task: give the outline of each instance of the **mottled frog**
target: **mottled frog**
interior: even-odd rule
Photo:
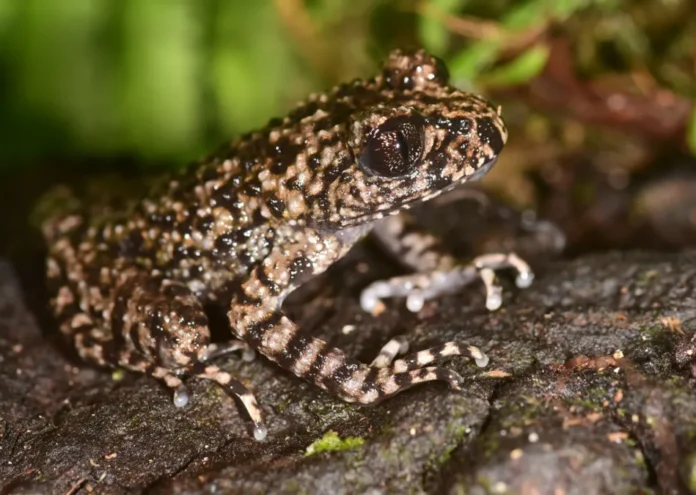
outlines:
[[[402,340],[389,341],[371,364],[364,364],[302,331],[280,309],[288,294],[339,259],[360,239],[371,231],[384,247],[418,273],[375,283],[364,290],[360,304],[369,312],[384,298],[405,296],[409,310],[418,311],[425,300],[450,292],[480,277],[487,288],[489,310],[502,303],[493,271],[504,266],[516,269],[519,287],[531,283],[532,270],[514,254],[485,255],[461,265],[429,234],[418,231],[403,213],[412,206],[485,174],[495,163],[508,135],[498,109],[481,97],[449,86],[447,69],[440,60],[421,50],[391,52],[378,76],[341,85],[326,93],[312,95],[284,118],[271,120],[264,129],[246,134],[171,179],[163,192],[144,196],[131,208],[113,215],[91,217],[81,210],[53,218],[42,225],[49,247],[47,272],[52,294],[51,305],[63,331],[84,360],[103,366],[120,367],[154,376],[173,390],[175,406],[185,406],[190,397],[183,378],[200,377],[216,382],[242,401],[253,423],[253,435],[259,440],[267,436],[261,412],[251,391],[212,362],[216,358],[239,349],[253,349],[281,367],[344,400],[371,405],[419,383],[442,379],[458,389],[461,379],[455,371],[433,364],[445,356],[464,355],[484,366],[488,359],[478,348],[454,341],[396,359],[407,350]],[[225,306],[233,338],[226,344],[212,344],[204,306],[211,303]]]

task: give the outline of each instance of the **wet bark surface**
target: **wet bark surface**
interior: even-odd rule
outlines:
[[[193,395],[190,406],[176,410],[167,391],[152,379],[128,373],[113,373],[84,366],[56,338],[55,325],[42,313],[40,283],[22,279],[13,263],[0,261],[0,479],[5,493],[423,493],[696,493],[696,253],[618,252],[536,262],[537,278],[530,289],[520,290],[503,275],[505,304],[497,313],[485,311],[482,284],[427,303],[419,314],[408,313],[402,301],[388,301],[381,315],[368,315],[359,308],[358,293],[371,281],[400,273],[369,243],[362,243],[346,258],[292,296],[285,309],[309,331],[367,362],[391,336],[406,335],[414,351],[453,339],[477,345],[492,358],[486,369],[459,357],[446,363],[465,377],[464,391],[454,392],[440,383],[421,385],[375,407],[359,407],[341,402],[260,358],[250,363],[233,358],[221,362],[255,392],[266,416],[270,434],[264,442],[255,442],[247,431],[248,423],[237,404],[213,383],[191,380]],[[226,333],[223,320],[214,323],[216,333]]]

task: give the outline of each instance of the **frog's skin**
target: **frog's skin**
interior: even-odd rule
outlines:
[[[449,87],[447,70],[441,61],[422,51],[393,51],[379,76],[338,86],[326,94],[313,95],[283,119],[271,120],[264,129],[244,135],[172,179],[162,192],[141,198],[131,209],[107,216],[73,212],[44,222],[43,230],[49,246],[48,273],[53,313],[83,359],[101,366],[120,367],[149,374],[173,389],[175,405],[184,406],[189,398],[182,379],[193,376],[213,380],[240,398],[252,420],[256,439],[265,438],[266,430],[255,398],[238,380],[209,361],[234,350],[253,349],[285,369],[344,400],[372,405],[418,383],[441,379],[458,389],[461,379],[454,371],[431,364],[444,356],[465,355],[485,366],[488,358],[474,346],[452,342],[396,359],[406,348],[404,341],[390,341],[371,365],[360,363],[323,341],[306,334],[280,311],[288,294],[346,254],[353,244],[372,230],[386,248],[419,273],[374,284],[363,292],[362,307],[373,310],[381,298],[406,296],[409,309],[418,311],[424,300],[454,290],[481,276],[488,290],[490,310],[500,305],[499,288],[495,283],[493,269],[508,265],[517,269],[519,286],[530,282],[532,276],[527,265],[514,255],[489,255],[459,266],[431,236],[415,231],[406,218],[392,216],[416,204],[485,174],[496,160],[508,136],[498,109],[479,96]],[[223,304],[235,339],[225,345],[211,344],[204,304]]]

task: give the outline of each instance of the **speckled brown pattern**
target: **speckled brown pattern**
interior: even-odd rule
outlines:
[[[299,330],[280,310],[283,301],[294,289],[335,262],[379,220],[484,174],[492,166],[508,137],[498,109],[479,96],[459,91],[447,84],[448,75],[443,63],[423,51],[391,53],[379,76],[338,86],[328,93],[312,95],[285,118],[273,120],[263,129],[243,136],[171,180],[163,192],[142,198],[131,210],[98,219],[79,212],[45,222],[44,233],[49,245],[48,276],[53,296],[51,303],[64,335],[73,340],[81,358],[99,365],[121,367],[153,375],[175,390],[175,403],[182,407],[189,400],[182,378],[197,375],[217,382],[242,400],[254,423],[254,435],[261,440],[266,434],[254,396],[229,374],[208,363],[212,358],[244,347],[238,342],[213,350],[203,305],[212,302],[225,305],[233,334],[269,360],[345,400],[371,405],[417,383],[443,379],[458,388],[459,376],[451,370],[429,365],[443,356],[467,355],[484,364],[486,359],[476,348],[454,342],[394,360],[400,346],[390,343],[372,366],[360,363]],[[409,263],[414,264],[414,244],[411,238]]]

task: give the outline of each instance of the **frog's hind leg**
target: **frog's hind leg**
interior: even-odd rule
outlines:
[[[502,289],[496,279],[495,271],[511,267],[517,272],[516,285],[521,288],[529,287],[533,279],[533,272],[527,263],[514,253],[502,253],[488,254],[476,257],[470,263],[461,265],[448,253],[433,235],[422,230],[408,217],[402,215],[385,219],[374,228],[373,232],[382,245],[393,254],[405,265],[417,271],[417,273],[375,282],[363,290],[361,297],[361,306],[365,311],[373,312],[383,298],[405,297],[407,307],[410,311],[417,312],[422,308],[425,301],[446,294],[452,293],[478,280],[483,281],[486,292],[486,307],[490,310],[498,309],[502,303]]]
[[[209,363],[213,359],[241,350],[249,356],[249,346],[236,339],[224,344],[211,344],[207,316],[199,299],[183,283],[163,278],[156,278],[138,270],[123,277],[115,292],[112,317],[114,336],[118,336],[120,347],[119,364],[125,368],[146,373],[158,379],[173,391],[174,406],[182,407],[188,404],[191,395],[183,379],[198,377],[214,381],[242,402],[254,425],[254,435],[258,440],[266,436],[260,410],[252,393],[230,374]]]

